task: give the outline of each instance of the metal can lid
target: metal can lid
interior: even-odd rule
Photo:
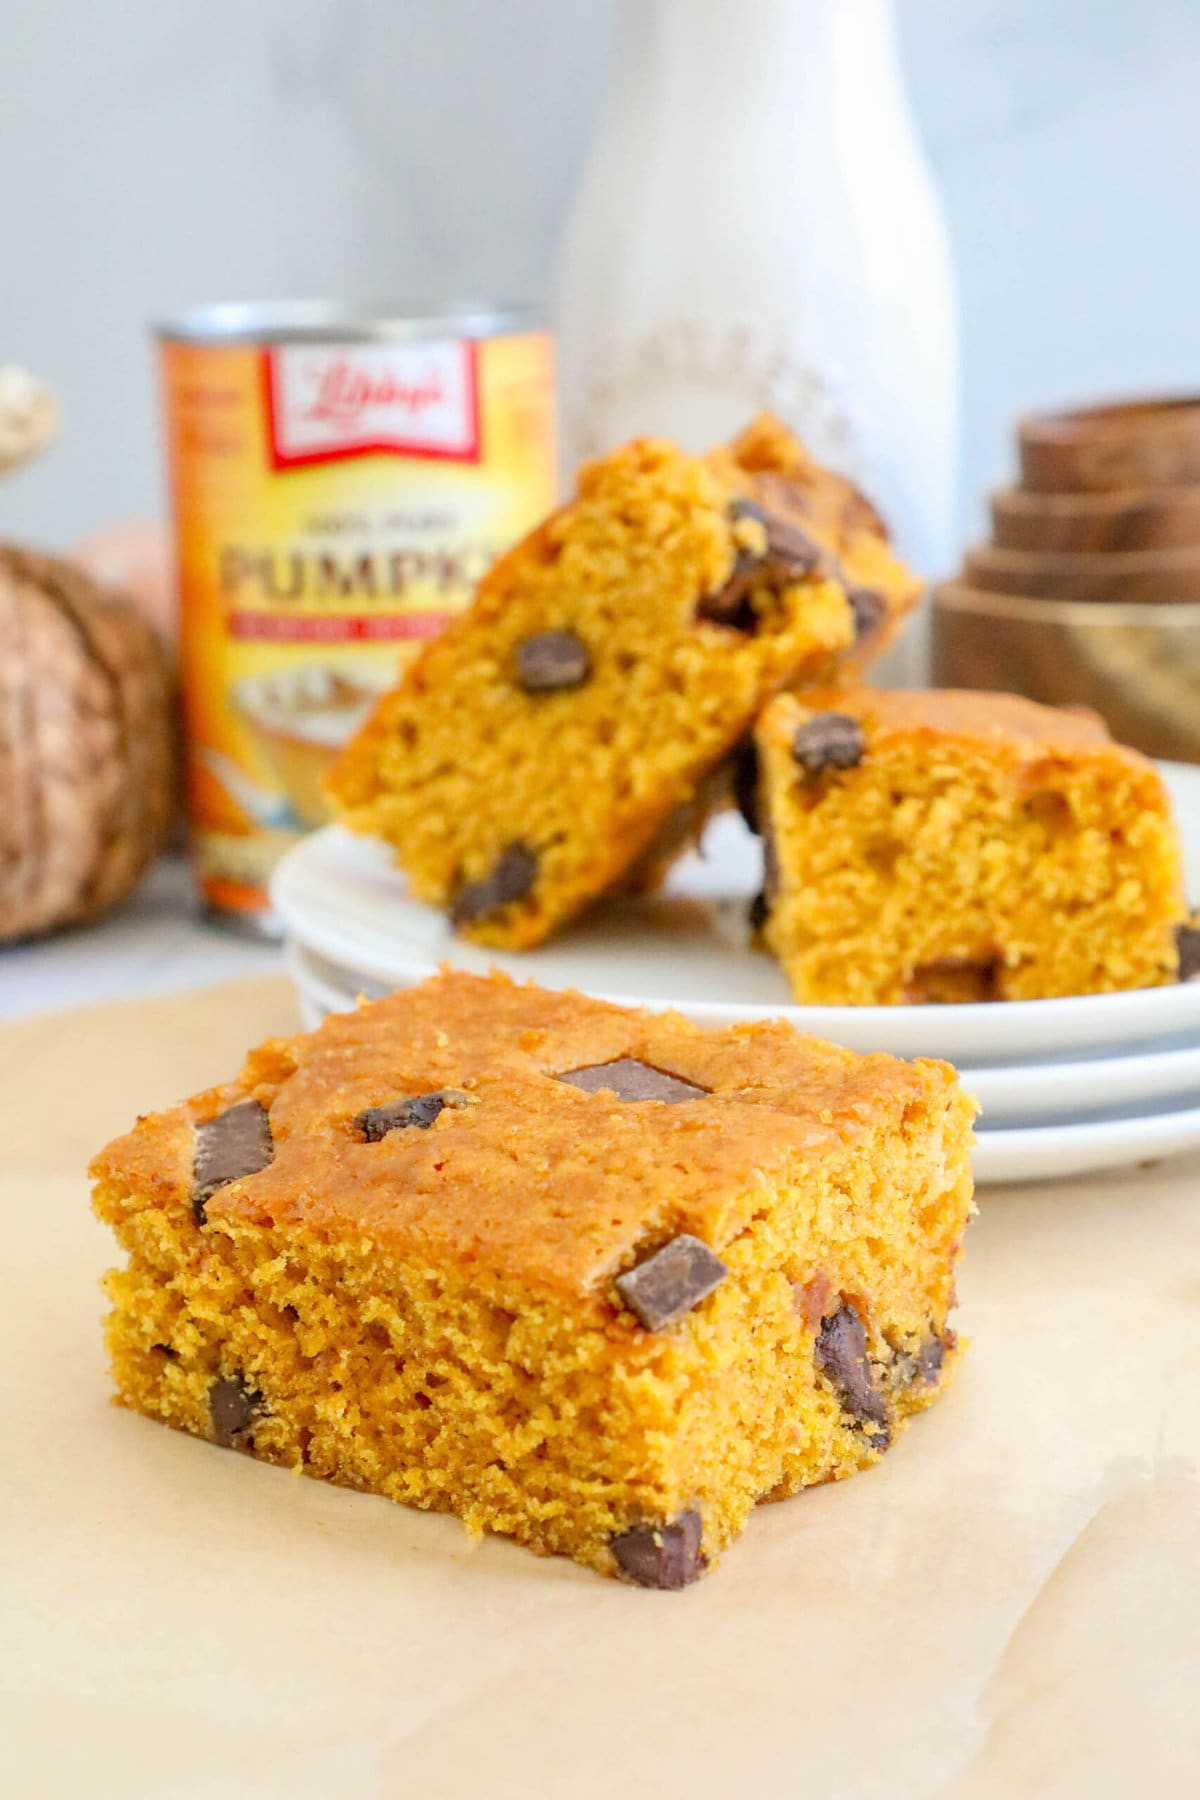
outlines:
[[[235,345],[298,342],[409,342],[450,337],[480,339],[531,332],[544,328],[545,317],[536,306],[468,302],[444,304],[419,304],[299,300],[274,302],[227,302],[198,306],[154,323],[155,334],[165,341]]]

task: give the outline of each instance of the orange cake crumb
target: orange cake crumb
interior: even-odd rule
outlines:
[[[861,1056],[801,1037],[781,1022],[719,1030],[503,980],[448,973],[295,1038],[261,1045],[236,1080],[141,1121],[94,1160],[95,1204],[129,1258],[109,1279],[108,1340],[119,1398],[128,1406],[221,1445],[463,1520],[648,1586],[682,1586],[738,1536],[754,1503],[868,1467],[942,1388],[954,1360],[954,1271],[971,1202],[971,1104],[946,1064]]]
[[[903,693],[841,689],[778,699],[763,715],[757,736],[761,775],[759,814],[770,847],[764,935],[803,1002],[845,1004],[1033,999],[1153,986],[1177,979],[1180,927],[1185,915],[1180,846],[1165,785],[1148,759],[1112,742],[1102,721],[1006,695],[959,692]]]

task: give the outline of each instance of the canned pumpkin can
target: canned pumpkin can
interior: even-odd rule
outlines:
[[[327,765],[426,640],[469,603],[478,578],[493,559],[551,510],[557,487],[552,343],[535,314],[517,308],[422,317],[313,303],[264,307],[233,305],[197,309],[159,327],[167,445],[178,560],[181,678],[188,749],[188,800],[194,860],[203,897],[214,912],[259,930],[272,930],[266,889],[273,866],[298,837],[328,819],[322,783]]]

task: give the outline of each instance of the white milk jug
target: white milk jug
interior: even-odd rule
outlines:
[[[720,440],[768,406],[818,454],[860,482],[888,517],[898,548],[926,573],[950,566],[957,442],[957,340],[949,257],[939,211],[904,98],[891,0],[620,0],[615,78],[563,243],[554,288],[566,453],[573,463],[640,432],[664,433],[697,450]]]

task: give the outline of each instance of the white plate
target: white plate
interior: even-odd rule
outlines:
[[[983,1128],[1009,1127],[1046,1122],[1065,1124],[1120,1107],[1145,1111],[1163,1103],[1190,1100],[1200,1106],[1200,1042],[1178,1047],[1135,1054],[1038,1064],[1018,1064],[995,1068],[959,1070],[962,1084],[981,1102]]]
[[[306,839],[279,864],[272,886],[273,902],[288,932],[329,960],[391,988],[413,984],[434,972],[441,962],[480,973],[493,966],[552,987],[571,986],[624,1003],[676,1008],[703,1022],[724,1023],[783,1015],[805,1031],[860,1049],[943,1056],[963,1067],[983,1068],[1005,1061],[1043,1062],[1065,1052],[1141,1044],[1154,1039],[1200,1034],[1200,983],[1109,995],[987,1005],[867,1007],[807,1007],[792,1003],[781,971],[769,956],[746,947],[745,904],[761,883],[760,849],[735,816],[726,814],[709,829],[704,854],[683,860],[662,894],[607,903],[555,941],[533,952],[511,954],[477,948],[455,937],[443,916],[411,898],[386,846],[331,825]],[[1200,889],[1200,768],[1163,764],[1183,833],[1193,891]]]
[[[1012,1184],[1066,1177],[1163,1159],[1200,1146],[1200,1105],[1174,1111],[1156,1112],[1142,1116],[1088,1120],[1073,1124],[979,1132],[974,1158],[974,1175],[979,1184]]]

